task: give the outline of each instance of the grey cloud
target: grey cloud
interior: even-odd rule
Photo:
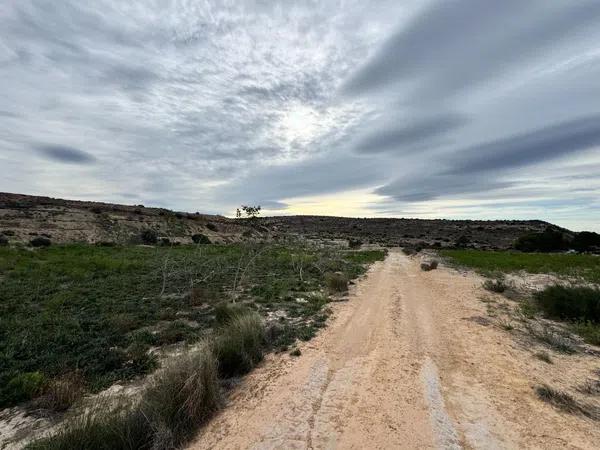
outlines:
[[[452,174],[462,174],[526,166],[584,150],[600,144],[600,115],[593,115],[553,125],[527,133],[486,143],[466,149],[453,152],[451,162],[453,166],[448,172]]]
[[[397,201],[408,202],[421,202],[436,199],[442,197],[451,197],[474,193],[494,191],[508,188],[514,185],[512,182],[496,180],[485,176],[467,175],[460,176],[430,173],[422,173],[398,179],[377,189],[376,192],[382,195],[391,197]]]
[[[464,125],[468,120],[460,114],[452,113],[429,117],[409,124],[404,126],[392,127],[388,125],[387,127],[370,133],[358,141],[354,148],[359,152],[364,153],[377,153],[387,151],[398,151],[405,150],[409,147],[419,144],[423,144],[441,136],[449,133]]]
[[[95,162],[96,158],[90,154],[78,149],[66,146],[58,145],[43,145],[38,147],[39,152],[50,159],[63,163],[86,164],[90,164]]]
[[[564,40],[574,37],[587,27],[595,27],[600,17],[600,3],[593,1],[548,3],[540,0],[525,2],[518,0],[507,0],[500,2],[483,2],[479,0],[436,1],[407,26],[402,28],[383,45],[370,61],[345,83],[344,91],[350,94],[362,94],[382,89],[401,80],[416,79],[421,86],[418,91],[421,96],[447,96],[464,87],[472,88],[474,84],[498,75],[518,65],[527,64],[544,52],[556,49]]]

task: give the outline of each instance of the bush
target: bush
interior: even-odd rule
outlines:
[[[15,236],[15,232],[12,230],[5,230],[0,234],[2,234],[6,236]]]
[[[141,239],[144,244],[152,245],[157,243],[158,241],[158,236],[157,234],[154,230],[148,229],[142,231],[140,235]]]
[[[46,381],[44,375],[40,372],[26,372],[17,375],[9,381],[7,387],[8,399],[1,399],[3,400],[7,400],[14,403],[33,399],[41,393]]]
[[[218,227],[214,224],[209,222],[209,223],[206,224],[206,228],[214,232],[216,232],[218,231]]]
[[[544,232],[538,233],[530,233],[518,238],[514,245],[515,249],[525,252],[549,252],[566,250],[569,246],[568,242],[566,241],[562,232],[550,229],[546,229]]]
[[[263,322],[258,314],[251,312],[231,319],[224,327],[219,330],[212,345],[214,353],[218,361],[219,373],[224,377],[230,377],[244,374],[250,371],[256,364],[262,360],[263,354],[263,346],[265,338],[265,330]]]
[[[339,272],[329,272],[325,274],[325,281],[326,285],[330,292],[344,292],[348,291],[348,278],[343,273]]]
[[[210,244],[211,242],[209,238],[206,235],[198,233],[199,234],[196,234],[192,235],[192,241],[196,244]]]
[[[0,234],[0,246],[4,246],[8,245],[9,241],[8,237],[2,234]]]
[[[600,322],[600,289],[588,287],[570,287],[556,285],[550,286],[535,294],[535,300],[540,307],[549,317],[563,319],[590,321],[596,323]]]
[[[576,250],[582,252],[592,251],[596,251],[600,250],[600,234],[593,232],[584,231],[576,234],[571,244],[571,247]]]
[[[50,239],[43,237],[39,236],[34,238],[30,241],[30,245],[34,247],[47,247],[51,245],[51,243]]]
[[[507,290],[507,285],[501,280],[491,280],[487,279],[483,284],[483,286],[486,290],[497,293],[502,293]]]

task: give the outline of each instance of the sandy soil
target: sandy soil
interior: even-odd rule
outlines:
[[[384,262],[375,264],[364,279],[355,286],[348,302],[335,305],[334,320],[317,338],[303,346],[301,357],[271,357],[240,384],[231,395],[229,405],[201,433],[191,447],[197,449],[263,449],[354,448],[358,449],[413,448],[598,448],[600,437],[598,422],[561,412],[535,398],[533,387],[543,382],[571,392],[590,377],[592,370],[600,367],[597,356],[581,354],[567,356],[551,354],[555,364],[549,365],[534,357],[535,347],[521,342],[486,318],[486,306],[481,300],[481,279],[474,274],[462,274],[445,268],[423,273],[418,261],[393,250]]]

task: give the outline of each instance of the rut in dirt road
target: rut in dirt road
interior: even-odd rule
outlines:
[[[464,319],[481,307],[474,294],[478,281],[443,269],[426,273],[420,271],[417,260],[410,259],[398,251],[391,251],[384,262],[376,263],[351,293],[349,302],[337,304],[331,325],[304,347],[301,358],[273,357],[244,380],[223,412],[201,432],[192,448],[243,449],[313,449],[462,448],[513,448],[557,445],[551,434],[561,428],[576,428],[578,444],[572,448],[592,448],[599,435],[593,428],[565,422],[562,415],[552,414],[546,424],[528,423],[544,406],[532,402],[526,409],[515,400],[523,395],[531,395],[527,377],[518,366],[509,367],[514,357],[498,357],[498,331],[481,327]],[[497,380],[510,375],[513,385],[505,386]]]

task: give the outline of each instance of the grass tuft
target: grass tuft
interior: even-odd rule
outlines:
[[[242,375],[250,371],[263,357],[263,346],[265,342],[265,327],[259,315],[253,312],[234,317],[224,326],[219,330],[212,344],[213,351],[218,361],[219,374],[224,377],[229,377]]]
[[[330,292],[337,293],[344,292],[348,291],[348,278],[343,273],[339,272],[334,273],[330,272],[325,274],[325,281],[326,285]]]

